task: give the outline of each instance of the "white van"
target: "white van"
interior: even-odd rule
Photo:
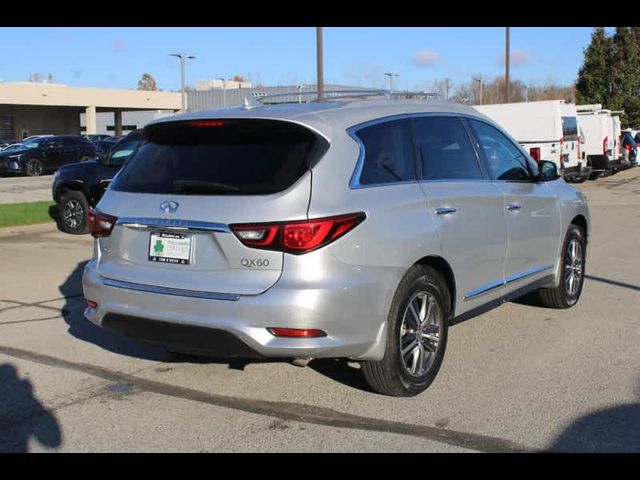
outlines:
[[[561,100],[551,100],[520,103],[481,105],[473,107],[498,123],[510,133],[530,154],[534,160],[550,160],[557,164],[559,171],[567,181],[583,182],[588,178],[592,171],[587,165],[581,154],[578,127],[578,118],[575,105]]]
[[[576,106],[581,129],[584,133],[584,148],[587,158],[587,162],[592,168],[595,177],[614,172],[622,167],[621,156],[620,126],[619,117],[612,115],[611,110],[603,109],[601,104],[594,104],[590,105],[580,105]]]

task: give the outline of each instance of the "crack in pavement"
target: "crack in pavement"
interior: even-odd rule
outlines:
[[[30,351],[7,346],[0,346],[0,353],[9,356],[53,367],[80,372],[113,382],[128,383],[141,390],[158,394],[246,412],[305,423],[369,431],[407,435],[481,452],[527,452],[533,450],[506,439],[471,433],[354,415],[323,407],[289,402],[278,402],[220,395],[150,380],[88,364],[69,361]]]

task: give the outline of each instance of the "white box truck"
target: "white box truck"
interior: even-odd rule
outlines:
[[[589,105],[577,105],[579,124],[584,136],[584,150],[588,163],[592,168],[594,178],[612,173],[624,167],[622,160],[621,143],[620,137],[621,133],[619,117],[612,115],[611,110],[603,109],[601,104],[593,104]]]
[[[479,111],[498,123],[526,149],[534,160],[549,160],[555,162],[560,172],[567,181],[582,182],[589,178],[591,170],[580,151],[581,147],[579,136],[578,118],[576,106],[563,100],[553,100],[518,103],[483,105],[473,106]]]

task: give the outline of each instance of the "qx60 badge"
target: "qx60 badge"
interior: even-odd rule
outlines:
[[[179,207],[179,203],[175,201],[165,201],[160,204],[160,211],[163,213],[168,214],[172,214],[176,212]]]

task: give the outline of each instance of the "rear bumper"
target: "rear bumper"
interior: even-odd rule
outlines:
[[[565,178],[586,177],[590,176],[593,170],[592,167],[584,165],[578,165],[580,166],[568,167],[561,170],[561,175]]]
[[[299,281],[294,274],[282,278],[270,289],[260,295],[241,295],[234,299],[197,298],[154,293],[105,285],[104,280],[97,272],[96,260],[87,263],[83,276],[83,286],[85,297],[98,303],[98,308],[87,307],[85,317],[97,325],[119,331],[126,335],[180,351],[197,350],[200,354],[222,357],[239,355],[217,347],[215,340],[203,343],[187,341],[175,346],[171,342],[172,336],[166,333],[174,330],[180,338],[201,340],[225,332],[248,348],[240,350],[240,356],[252,356],[251,352],[266,357],[298,357],[333,358],[344,357],[368,360],[381,359],[384,353],[386,318],[389,306],[389,291],[394,292],[403,272],[395,269],[359,267],[340,264],[341,271],[321,281]],[[328,333],[325,338],[285,338],[273,336],[267,329],[272,327],[320,329]],[[188,334],[201,328],[202,336]],[[150,330],[162,331],[163,335],[155,336]]]

